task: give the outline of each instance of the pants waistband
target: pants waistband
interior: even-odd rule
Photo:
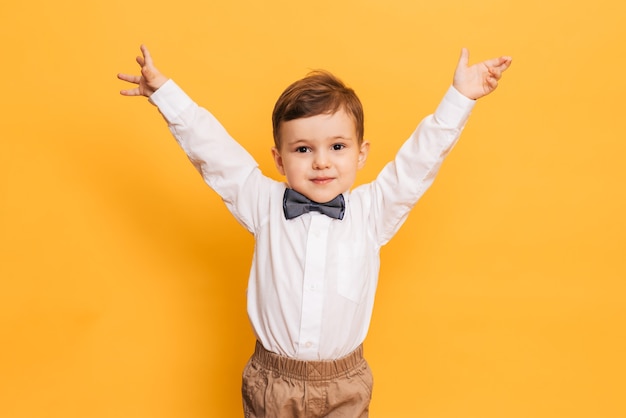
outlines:
[[[363,355],[363,346],[361,345],[352,352],[344,357],[335,360],[319,361],[308,361],[289,358],[266,350],[258,340],[252,358],[264,367],[287,377],[310,381],[315,380],[325,380],[348,375],[352,371],[365,362]]]

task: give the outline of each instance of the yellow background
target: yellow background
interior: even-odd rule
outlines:
[[[496,93],[479,102],[459,144],[397,237],[385,249],[375,312],[365,351],[375,375],[372,417],[483,418],[626,418],[626,230],[625,107],[626,3],[615,0],[573,2],[562,0],[316,1],[54,1],[2,2],[0,9],[1,61],[0,142],[0,418],[240,417],[240,373],[254,346],[245,311],[245,290],[253,239],[232,219],[217,196],[206,187],[169,134],[158,112],[143,98],[122,98],[116,72],[137,72],[134,58],[141,43],[149,45],[160,69],[211,110],[272,176],[270,112],[282,88],[314,68],[329,68],[355,89],[365,105],[367,138],[372,144],[370,159],[358,182],[371,180],[425,115],[432,112],[449,84],[461,46],[470,48],[471,63],[505,53],[515,60]]]

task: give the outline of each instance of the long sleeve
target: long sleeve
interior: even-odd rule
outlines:
[[[376,240],[382,245],[389,241],[403,223],[411,209],[419,199],[432,184],[444,159],[456,143],[476,102],[459,93],[456,89],[450,87],[435,112],[423,119],[417,128],[399,150],[394,160],[385,166],[374,182],[364,186],[372,199],[370,209],[374,215]]]
[[[256,188],[250,186],[249,181],[260,181],[261,175],[256,162],[248,152],[232,138],[215,117],[207,110],[199,106],[177,86],[173,80],[169,80],[150,97],[150,101],[156,105],[167,122],[171,132],[192,163],[208,185],[220,195],[233,215],[251,232],[254,228],[249,199],[255,198],[248,193]],[[247,189],[247,193],[242,193],[243,188]]]

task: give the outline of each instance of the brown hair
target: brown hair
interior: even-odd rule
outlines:
[[[364,118],[362,104],[354,91],[346,86],[342,81],[329,72],[322,70],[317,70],[308,74],[304,78],[293,83],[282,93],[275,105],[272,116],[274,142],[276,147],[280,148],[279,128],[282,122],[328,113],[333,114],[342,108],[354,121],[359,144],[363,142],[364,128]]]

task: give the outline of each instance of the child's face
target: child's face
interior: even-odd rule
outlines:
[[[370,143],[364,142],[359,145],[354,120],[341,109],[333,114],[322,114],[310,117],[297,119],[281,123],[279,132],[281,143],[280,149],[273,148],[272,151],[278,171],[285,176],[289,187],[318,203],[324,203],[349,190],[355,181],[357,171],[365,165]]]

